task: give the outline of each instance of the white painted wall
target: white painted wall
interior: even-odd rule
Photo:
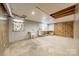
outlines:
[[[27,32],[34,32],[36,33],[40,30],[38,29],[43,27],[39,25],[43,24],[41,23],[30,21],[25,21],[24,24],[24,31],[18,32],[12,32],[12,24],[10,20],[9,25],[9,42],[14,42],[20,40],[22,40],[26,38],[27,40],[28,37]],[[48,29],[49,28],[45,28],[44,31],[47,31]]]
[[[55,19],[53,22],[54,23],[64,22],[73,21],[74,19],[73,20],[74,14],[66,16],[59,18]]]
[[[36,32],[37,32],[39,28],[39,24],[41,23],[32,22],[28,21],[25,21],[24,26],[25,24],[24,28],[24,31],[18,32],[12,32],[12,25],[10,20],[9,26],[10,24],[9,29],[9,41],[12,42],[13,42],[24,39],[25,38],[27,38],[27,32],[33,32],[31,31]]]
[[[54,24],[49,24],[48,29],[50,31],[54,31]]]

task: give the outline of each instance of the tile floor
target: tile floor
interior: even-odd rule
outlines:
[[[76,40],[75,40],[71,38],[62,37],[58,36],[47,36],[45,37],[39,37],[34,39],[26,40],[19,41],[10,45],[10,47],[5,50],[4,55],[9,56],[57,56],[64,55],[62,56],[66,55],[68,56],[71,55],[77,55],[76,44]]]

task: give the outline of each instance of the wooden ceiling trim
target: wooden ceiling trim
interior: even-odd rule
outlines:
[[[63,13],[63,16],[62,14],[56,15],[53,17],[58,18],[62,17],[73,14],[76,12],[74,11],[69,11],[71,12]]]
[[[75,6],[77,5],[73,5],[73,6],[68,7],[64,9],[54,13],[49,16],[51,16],[55,18],[59,18],[70,15],[75,13]]]
[[[76,11],[75,10],[74,8],[60,13],[58,14],[54,14],[57,15],[61,15],[72,11]]]

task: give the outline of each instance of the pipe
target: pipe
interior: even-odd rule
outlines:
[[[11,10],[10,5],[7,3],[3,3],[4,6],[8,13],[10,17],[14,18],[14,17]]]

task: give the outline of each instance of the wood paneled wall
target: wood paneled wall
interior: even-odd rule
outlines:
[[[6,20],[0,19],[0,55],[3,55],[5,48],[8,47],[9,42],[8,35],[9,31],[8,33],[8,20]],[[3,8],[2,7],[1,3],[0,5],[0,17],[3,17],[4,13],[5,13]]]
[[[60,23],[55,23],[55,24],[54,28],[55,26],[54,30],[54,34],[57,35],[69,37],[73,37],[73,22],[62,22]]]
[[[9,41],[8,36],[8,25],[7,21],[4,21],[0,20],[0,55],[3,55],[3,53],[6,47],[7,49]]]

